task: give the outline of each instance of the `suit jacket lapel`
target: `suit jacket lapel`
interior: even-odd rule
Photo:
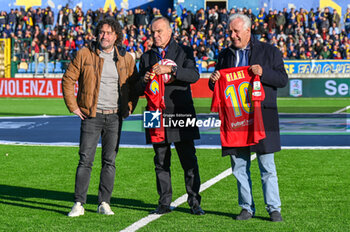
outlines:
[[[250,47],[249,61],[249,65],[257,64],[259,63],[257,57],[258,59],[259,45],[256,40],[252,35]]]
[[[151,51],[152,51],[150,54],[150,64],[151,68],[154,64],[158,63],[158,62],[160,59],[157,54],[158,54],[158,49],[156,47],[152,47]]]
[[[173,60],[175,62],[177,51],[177,46],[178,46],[172,38],[170,42],[171,43],[169,43],[167,52],[166,53],[165,58],[168,59]]]

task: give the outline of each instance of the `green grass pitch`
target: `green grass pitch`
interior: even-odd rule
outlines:
[[[70,218],[66,216],[73,204],[74,181],[78,158],[78,147],[31,146],[15,145],[0,145],[0,231],[118,231],[147,216],[149,211],[156,207],[158,198],[155,180],[152,149],[121,148],[117,157],[115,186],[112,196],[111,207],[117,215],[107,216],[96,214],[97,195],[101,162],[100,156],[101,148],[97,150],[89,189],[85,215],[78,218]],[[235,178],[231,175],[202,192],[202,206],[207,214],[199,217],[190,214],[187,203],[182,204],[171,213],[163,216],[140,229],[139,231],[304,231],[349,231],[350,225],[350,181],[349,177],[350,150],[283,150],[275,155],[282,205],[282,214],[284,221],[280,223],[269,223],[263,199],[259,172],[256,160],[252,162],[253,194],[257,210],[256,217],[248,221],[236,221],[232,219],[240,212],[237,200],[237,191]],[[16,99],[0,98],[0,116],[65,115],[70,115],[66,108],[62,99]],[[307,113],[331,113],[350,105],[350,98],[331,99],[313,98],[285,98],[277,100],[281,112]],[[230,167],[229,157],[222,158],[220,150],[197,149],[197,153],[202,184]],[[173,201],[185,193],[183,173],[176,153],[173,149],[171,172],[172,170]],[[209,112],[211,99],[193,99],[198,113]],[[146,100],[141,99],[135,113],[141,113]]]
[[[95,160],[89,189],[85,215],[78,218],[70,218],[66,216],[73,203],[74,182],[75,172],[78,161],[78,147],[15,146],[9,145],[0,145],[0,231],[118,231],[147,216],[149,211],[156,207],[157,198],[152,149],[121,148],[115,164],[117,171],[111,205],[116,214],[112,216],[97,215],[97,193],[101,164],[99,147]],[[235,178],[231,175],[202,192],[202,206],[207,214],[203,216],[190,215],[187,203],[182,204],[172,212],[145,226],[139,231],[347,231],[350,227],[350,214],[348,208],[350,204],[349,180],[350,150],[285,150],[276,154],[276,162],[279,180],[284,223],[272,223],[268,221],[268,215],[265,211],[257,162],[253,160],[252,167],[253,192],[257,209],[256,217],[249,221],[236,221],[232,219],[240,212],[237,202],[237,191]],[[229,157],[221,158],[219,150],[210,150],[198,149],[197,153],[202,183],[210,179],[230,167]],[[172,166],[173,201],[185,193],[183,173],[176,153],[173,149]]]
[[[63,99],[27,98],[0,98],[0,117],[9,116],[21,116],[46,115],[68,115],[70,114],[65,106]],[[279,113],[332,113],[345,107],[350,105],[350,98],[280,98],[278,101]],[[211,99],[207,98],[197,98],[193,100],[197,113],[209,113],[210,111]],[[135,110],[134,114],[141,114],[146,106],[146,102],[145,98],[140,98],[139,102]]]

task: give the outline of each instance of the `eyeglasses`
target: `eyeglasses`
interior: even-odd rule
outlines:
[[[105,35],[110,36],[114,34],[113,30],[112,32],[101,31],[100,30],[99,35]]]

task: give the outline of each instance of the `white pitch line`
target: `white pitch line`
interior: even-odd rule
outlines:
[[[32,146],[65,147],[78,147],[80,143],[72,143],[64,142],[66,143],[61,142],[57,143],[50,143],[34,142],[30,142],[12,141],[0,140],[0,145],[9,145],[28,146]],[[350,146],[282,146],[282,150],[334,150],[343,149],[347,150],[350,149]],[[152,146],[150,145],[142,145],[124,144],[120,144],[119,148],[141,148],[145,149],[152,148]],[[198,149],[206,149],[210,150],[217,149],[221,149],[221,146],[215,145],[196,145],[197,150]],[[100,143],[97,147],[101,147]],[[174,145],[170,147],[174,148]]]
[[[349,109],[350,109],[350,106],[347,106],[337,111],[333,112],[333,114],[338,114]]]
[[[158,219],[159,218],[164,215],[156,215],[152,214],[145,217],[141,219],[124,229],[119,232],[134,232],[150,223],[151,222]],[[200,191],[198,192],[201,192],[205,190],[221,180],[232,174],[232,170],[233,169],[229,168],[228,169],[224,171],[218,175],[202,184],[200,187]],[[174,209],[187,201],[187,194],[185,194],[173,201],[171,204],[171,208]],[[256,159],[256,154],[251,155],[251,160],[252,160]]]

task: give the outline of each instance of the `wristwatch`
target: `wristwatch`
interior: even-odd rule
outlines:
[[[171,71],[172,74],[175,75],[176,75],[177,70],[177,66],[172,66]]]

